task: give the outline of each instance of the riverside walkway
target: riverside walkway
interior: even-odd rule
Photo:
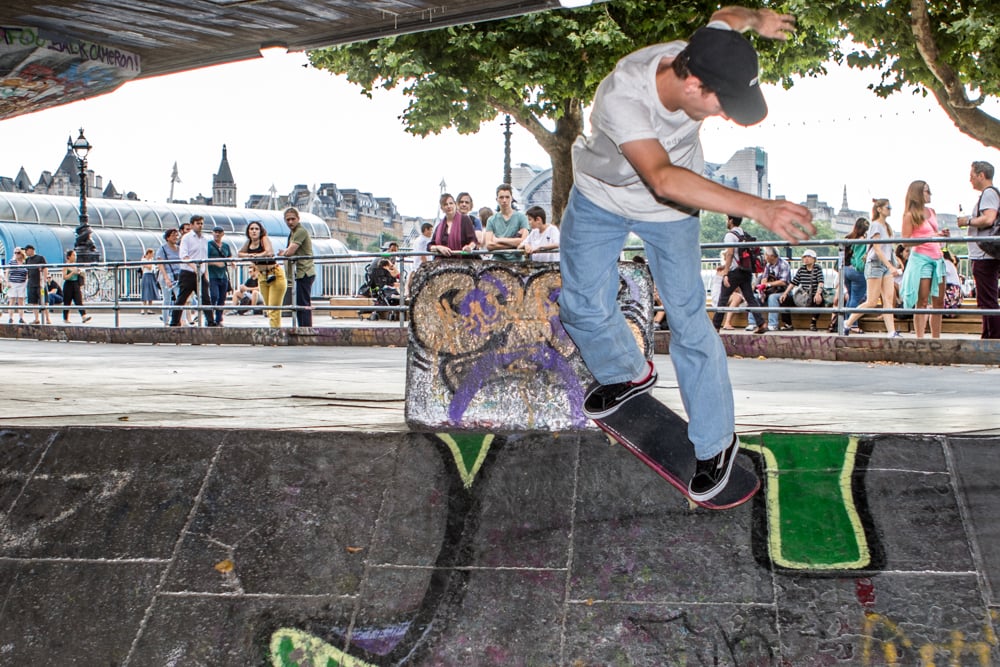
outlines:
[[[767,482],[755,501],[729,512],[695,511],[636,459],[598,433],[478,437],[409,432],[403,419],[405,347],[133,344],[0,340],[4,400],[0,409],[0,664],[160,665],[863,665],[1000,664],[995,628],[1000,580],[998,421],[989,401],[1000,381],[1000,369],[979,365],[938,365],[731,358],[738,424],[748,454]],[[659,399],[682,410],[668,357],[657,354]]]

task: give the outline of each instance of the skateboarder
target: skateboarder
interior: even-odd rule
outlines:
[[[591,116],[592,132],[574,145],[574,185],[562,222],[562,291],[559,299],[562,321],[599,385],[585,396],[584,413],[595,419],[611,414],[627,400],[650,390],[658,380],[655,368],[645,360],[615,300],[620,285],[616,263],[629,231],[641,237],[672,331],[670,355],[690,422],[688,431],[698,461],[688,489],[695,501],[709,501],[725,486],[740,443],[734,432],[734,404],[723,347],[707,315],[705,292],[700,273],[699,208],[752,219],[791,242],[799,242],[816,233],[808,209],[784,200],[766,200],[721,186],[701,176],[704,161],[698,133],[702,119],[717,115],[748,127],[762,120],[768,111],[758,84],[758,56],[741,31],[752,30],[764,37],[785,40],[794,29],[794,18],[765,9],[726,7],[714,13],[709,24],[694,33],[689,42],[677,41],[643,48],[622,59],[598,88]]]

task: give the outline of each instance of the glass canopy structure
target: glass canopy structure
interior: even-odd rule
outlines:
[[[92,236],[103,263],[140,261],[146,248],[158,249],[162,244],[164,231],[178,227],[196,214],[203,216],[207,233],[217,226],[227,231],[223,239],[232,246],[234,252],[245,243],[245,228],[252,221],[260,221],[267,231],[276,251],[286,248],[289,230],[284,222],[282,210],[262,210],[178,204],[166,204],[127,200],[91,198],[87,202]],[[0,192],[0,264],[8,264],[14,248],[30,244],[51,264],[62,262],[66,251],[74,247],[79,215],[78,198],[69,197]],[[312,236],[315,256],[348,256],[349,249],[339,240],[332,238],[327,224],[316,215],[300,212],[300,220]],[[319,273],[314,289],[316,295],[324,294],[324,284],[334,266],[326,266]]]

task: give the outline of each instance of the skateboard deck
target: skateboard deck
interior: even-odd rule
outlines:
[[[707,509],[720,510],[732,508],[747,502],[759,490],[760,482],[755,473],[741,466],[738,459],[734,463],[727,486],[711,500],[700,502],[692,500],[688,494],[688,484],[695,471],[696,463],[694,448],[687,435],[687,421],[647,393],[630,400],[615,412],[604,418],[593,421],[615,441],[622,445],[680,491],[689,501]]]

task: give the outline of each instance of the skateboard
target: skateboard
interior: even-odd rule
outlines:
[[[593,421],[613,440],[622,445],[675,487],[692,503],[711,510],[722,510],[735,507],[749,501],[760,487],[760,482],[755,473],[739,465],[739,459],[734,463],[727,486],[709,501],[693,501],[688,494],[688,483],[695,471],[696,463],[693,445],[687,437],[687,422],[658,400],[646,393],[629,400],[613,414]]]

